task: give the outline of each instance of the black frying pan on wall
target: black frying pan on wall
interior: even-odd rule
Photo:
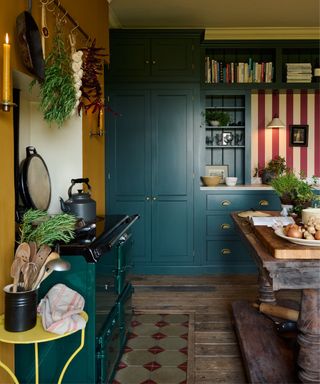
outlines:
[[[33,1],[29,0],[29,4],[28,11],[25,11],[18,15],[16,19],[16,27],[17,43],[23,64],[27,69],[29,71],[41,82],[44,80],[44,68],[45,68],[42,49],[40,32],[36,23],[31,13],[32,6],[32,2]]]

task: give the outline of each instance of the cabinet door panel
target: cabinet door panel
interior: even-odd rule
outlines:
[[[147,196],[150,179],[150,153],[149,136],[147,130],[149,124],[148,111],[149,106],[147,95],[143,92],[141,93],[119,93],[111,96],[112,105],[112,109],[117,112],[120,116],[114,116],[111,121],[109,140],[107,144],[110,151],[110,172],[115,195],[120,196]]]
[[[139,214],[140,218],[132,230],[135,241],[132,250],[132,258],[134,263],[147,261],[151,259],[150,231],[151,209],[150,203],[151,195],[151,154],[150,109],[150,97],[148,91],[140,90],[131,91],[119,89],[111,93],[110,100],[112,110],[116,112],[121,116],[110,115],[110,122],[107,132],[106,140],[107,166],[107,214]]]
[[[181,264],[181,262],[192,261],[192,231],[189,224],[192,222],[192,210],[188,205],[188,201],[157,201],[152,203],[153,205],[152,235],[153,239],[152,246],[152,261],[155,263],[160,263]]]
[[[158,196],[165,195],[175,195],[186,196],[189,192],[189,186],[191,185],[192,169],[192,100],[190,91],[184,91],[180,93],[176,91],[160,91],[153,94],[153,101],[152,105],[153,109],[153,148],[153,173],[153,184],[152,188],[153,194]]]
[[[119,80],[128,77],[133,78],[142,78],[150,75],[150,43],[149,39],[130,39],[119,39],[111,40],[111,44],[110,48],[111,52],[110,63],[110,75],[112,79],[119,78]]]
[[[152,263],[180,264],[184,262],[192,263],[193,255],[193,238],[192,233],[193,229],[193,175],[193,113],[192,90],[178,89],[177,90],[153,91],[152,96],[152,196],[158,200],[152,201]]]
[[[152,46],[151,50],[152,64],[151,71],[153,77],[160,77],[164,78],[169,77],[176,77],[178,81],[178,77],[192,76],[194,71],[193,59],[192,40],[180,38],[174,39],[156,39],[158,38],[152,40]]]

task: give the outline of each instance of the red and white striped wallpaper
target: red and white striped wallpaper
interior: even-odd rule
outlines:
[[[277,155],[285,157],[288,166],[297,174],[303,171],[307,177],[315,176],[320,177],[320,94],[319,90],[291,90],[269,91],[261,90],[251,94],[251,105],[252,147],[251,151],[252,159],[252,170],[259,165],[260,167],[265,165],[271,159]],[[290,133],[289,128],[290,124],[309,124],[309,132],[308,147],[291,147],[289,144],[289,137]],[[270,129],[265,128],[275,114],[277,114],[282,122],[286,125],[285,129],[278,128]]]

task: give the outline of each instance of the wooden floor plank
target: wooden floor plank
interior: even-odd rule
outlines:
[[[193,338],[188,341],[192,344],[191,353],[193,357],[188,372],[188,384],[242,384],[247,383],[246,374],[233,322],[232,303],[240,299],[254,302],[258,295],[257,277],[253,275],[188,276],[156,275],[137,275],[132,277],[135,290],[133,298],[133,304],[136,311],[155,313],[168,311],[172,312],[193,314],[193,325],[194,329]],[[300,300],[300,291],[281,291],[276,294],[280,299]]]
[[[195,343],[198,344],[233,344],[237,343],[237,339],[235,334],[233,330],[227,332],[216,331],[212,332],[195,332]]]

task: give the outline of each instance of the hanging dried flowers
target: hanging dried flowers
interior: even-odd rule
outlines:
[[[102,74],[103,70],[103,60],[102,58],[106,55],[100,52],[104,49],[95,47],[96,42],[97,41],[93,40],[90,46],[82,49],[83,53],[83,62],[82,66],[83,70],[82,85],[80,89],[82,93],[82,96],[78,108],[79,114],[82,108],[86,112],[92,108],[92,113],[99,112],[104,108],[104,104],[102,98],[102,88],[99,81],[98,76]]]
[[[65,47],[62,31],[58,28],[53,40],[53,46],[45,62],[45,78],[40,88],[40,107],[44,115],[44,119],[50,123],[55,122],[60,127],[71,115],[74,109],[76,102],[76,94],[72,69],[70,56]]]

